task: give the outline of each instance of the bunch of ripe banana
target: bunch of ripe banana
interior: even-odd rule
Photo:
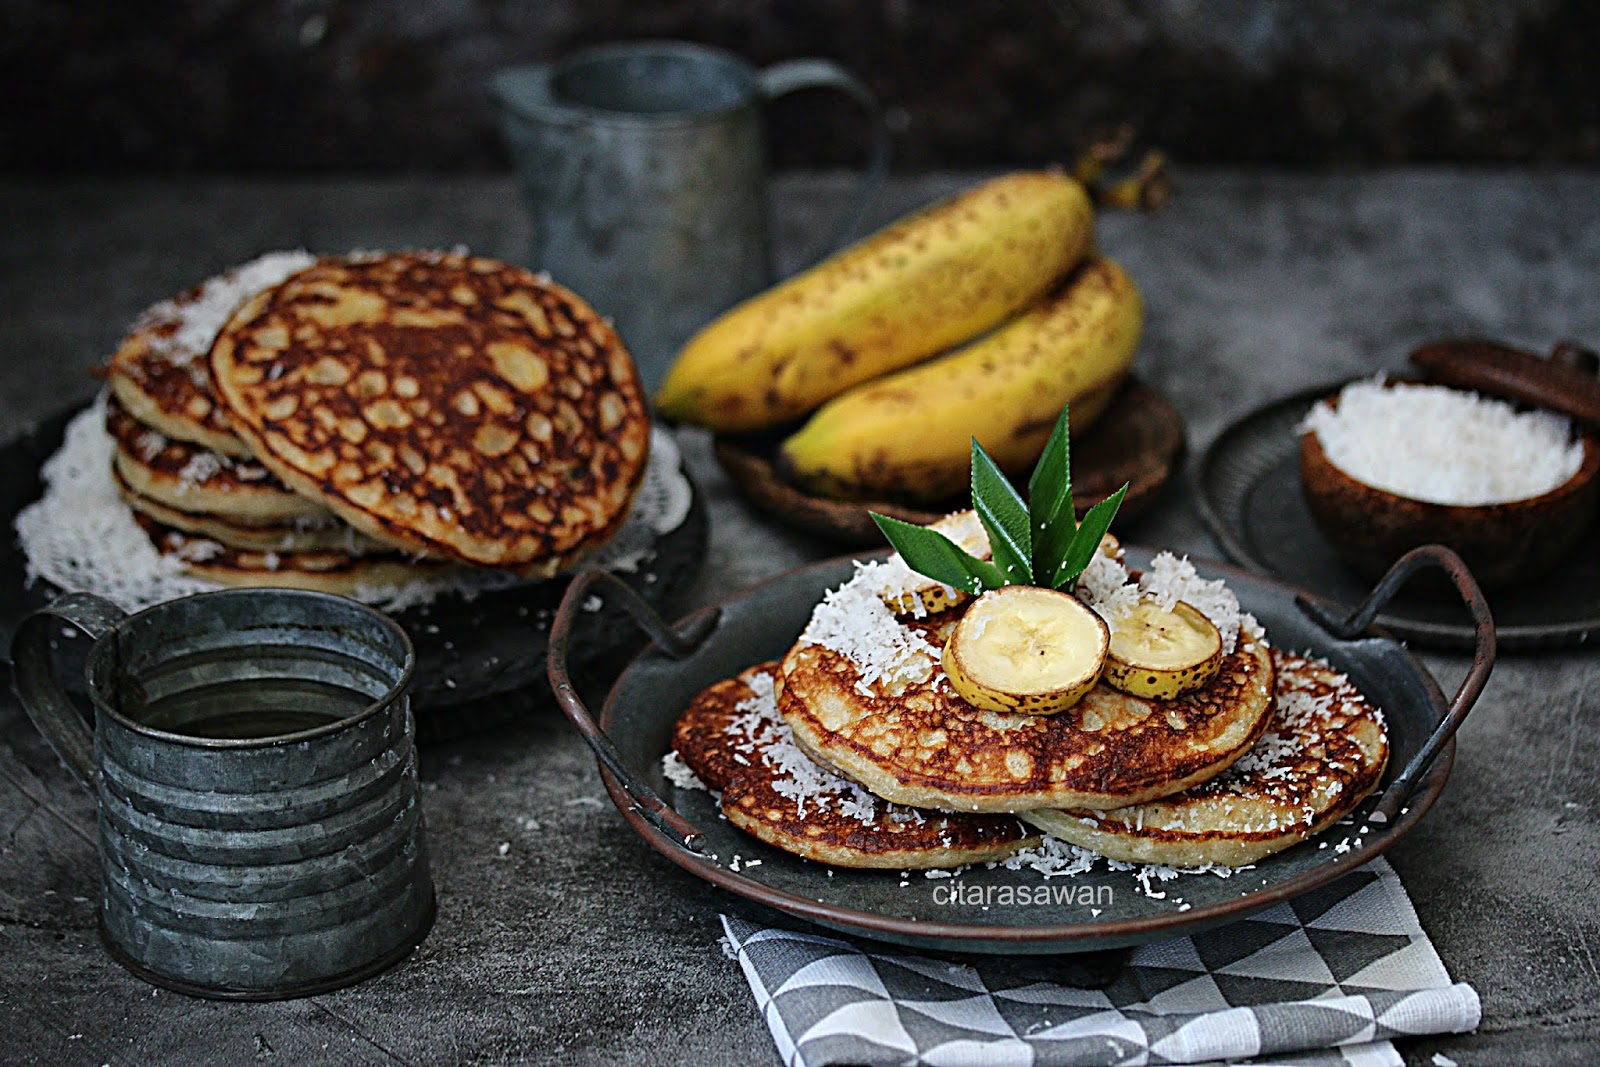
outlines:
[[[1104,412],[1132,359],[1143,319],[1139,290],[1119,266],[1093,250],[1093,207],[1082,184],[1061,172],[1014,172],[909,216],[727,312],[693,337],[678,357],[655,401],[662,415],[729,434],[771,429],[810,416],[779,448],[780,467],[802,488],[830,497],[934,502],[958,494],[965,486],[974,436],[1008,473],[1024,472],[1039,454],[1063,405],[1070,402],[1074,437]]]

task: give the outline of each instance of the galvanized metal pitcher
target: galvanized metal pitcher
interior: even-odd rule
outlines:
[[[647,41],[604,46],[578,53],[559,63],[522,66],[498,72],[491,82],[535,232],[529,265],[549,272],[613,319],[648,388],[658,387],[673,356],[694,331],[725,309],[774,281],[761,102],[798,90],[820,86],[845,92],[868,110],[872,129],[869,161],[852,203],[818,254],[847,237],[887,167],[888,137],[877,100],[865,86],[829,60],[799,59],[757,70],[729,52],[691,43]]]
[[[145,980],[190,994],[235,999],[272,999],[313,994],[360,980],[403,958],[428,933],[435,906],[418,795],[408,687],[415,657],[405,631],[384,616],[344,598],[300,591],[249,589],[194,595],[127,616],[109,602],[83,594],[68,594],[23,622],[11,647],[17,688],[27,712],[70,769],[97,795],[102,883],[101,934],[113,955]],[[58,681],[52,647],[66,632],[63,622],[92,636],[85,679],[95,718],[92,732]]]

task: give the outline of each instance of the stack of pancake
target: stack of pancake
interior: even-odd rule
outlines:
[[[893,556],[886,564],[868,564],[818,606],[805,632],[780,662],[762,664],[705,690],[679,719],[674,733],[675,754],[719,799],[728,821],[770,844],[811,859],[844,866],[902,869],[943,867],[1002,858],[1039,840],[1039,830],[1117,861],[1189,867],[1244,865],[1303,840],[1341,818],[1376,787],[1388,759],[1382,714],[1328,664],[1277,650],[1219,582],[1206,582],[1170,556],[1162,567],[1224,633],[1226,655],[1219,673],[1203,687],[1169,700],[1137,698],[1100,683],[1075,706],[1054,715],[1005,714],[974,708],[954,692],[940,665],[940,651],[970,602],[962,594],[944,595],[939,611],[897,613],[905,566]],[[1134,595],[1120,562],[1103,559],[1096,582],[1080,584],[1080,595],[1094,604],[1088,585]]]
[[[276,585],[348,593],[467,565],[545,577],[607,542],[625,520],[647,460],[649,420],[632,362],[614,331],[575,294],[527,271],[488,259],[441,252],[314,258],[304,253],[269,254],[148,310],[109,361],[106,427],[115,444],[112,478],[156,548],[199,576],[226,585]]]

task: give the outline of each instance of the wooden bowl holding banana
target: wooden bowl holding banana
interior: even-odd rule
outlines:
[[[1058,413],[1070,403],[1074,442],[1097,423],[1119,397],[1140,337],[1143,311],[1139,290],[1125,270],[1094,248],[1094,208],[1085,186],[1061,171],[1031,171],[1002,175],[911,215],[732,309],[700,330],[679,354],[654,402],[662,417],[711,429],[719,436],[719,457],[757,502],[821,533],[872,531],[863,503],[913,520],[945,512],[966,488],[970,442],[977,438],[1007,473],[1024,473],[1040,454]],[[1167,402],[1144,389],[1137,401],[1158,425],[1134,435],[1165,467],[1149,488],[1158,488],[1183,450],[1182,421]]]

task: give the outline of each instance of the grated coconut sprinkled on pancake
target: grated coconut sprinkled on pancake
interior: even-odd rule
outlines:
[[[212,451],[198,451],[185,464],[178,474],[180,482],[178,492],[184,492],[213,478],[226,467],[231,467],[232,463],[226,463],[220,454]]]
[[[175,324],[177,328],[169,334],[153,333],[149,352],[175,366],[185,366],[207,354],[221,329],[231,315],[245,300],[314,264],[317,258],[303,250],[269,253],[206,281],[194,299],[164,301],[148,309],[135,324],[135,329]]]
[[[1116,632],[1118,622],[1142,599],[1168,610],[1178,601],[1184,601],[1206,616],[1217,628],[1222,639],[1224,655],[1231,655],[1235,650],[1241,630],[1250,638],[1261,639],[1265,633],[1254,618],[1241,610],[1236,596],[1221,579],[1208,580],[1200,577],[1190,560],[1165,551],[1154,557],[1135,584],[1122,563],[1096,552],[1080,578],[1076,590],[1077,595],[1103,618],[1112,632]]]
[[[856,688],[865,695],[873,695],[873,686],[883,681],[893,685],[930,679],[941,654],[921,633],[901,623],[880,597],[882,564],[857,563],[856,575],[836,589],[828,592],[814,611],[800,640],[835,652],[848,658],[860,670]]]
[[[1096,551],[1080,576],[1075,591],[1079,598],[1100,615],[1112,633],[1116,632],[1117,623],[1132,609],[1139,599],[1139,588],[1132,582],[1124,563]]]
[[[137,448],[140,456],[147,462],[151,461],[168,446],[169,440],[164,434],[152,429],[147,429],[139,434],[137,441]]]
[[[778,713],[774,676],[765,671],[750,674],[745,680],[753,695],[739,702],[725,730],[736,758],[758,759],[774,770],[773,791],[795,803],[797,814],[804,816],[808,803],[818,809],[832,808],[864,824],[871,824],[882,812],[921,822],[925,816],[914,809],[886,803],[854,783],[817,764],[794,744],[792,731]]]
[[[1303,655],[1279,654],[1275,660],[1277,667],[1277,705],[1269,728],[1256,745],[1227,771],[1201,789],[1282,800],[1274,783],[1289,783],[1297,767],[1325,733],[1349,715],[1357,713],[1365,699],[1344,673],[1318,674],[1332,669],[1326,660]],[[1368,704],[1368,713],[1380,727],[1386,725],[1382,710]],[[1315,812],[1309,808],[1303,821],[1314,822]]]
[[[664,776],[668,782],[679,789],[712,792],[708,787],[683,760],[675,749],[664,755],[661,762]]]

